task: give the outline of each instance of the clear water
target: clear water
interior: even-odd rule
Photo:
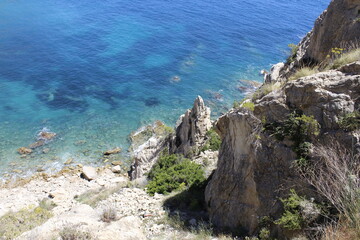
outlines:
[[[61,1],[31,0],[6,0],[0,2],[0,175],[10,172],[15,168],[23,170],[23,174],[40,167],[57,168],[70,157],[77,162],[98,163],[104,150],[117,146],[128,148],[128,134],[143,125],[159,119],[173,126],[178,116],[191,106],[196,96],[201,95],[212,108],[214,117],[226,111],[234,101],[244,98],[244,93],[238,89],[242,80],[262,81],[259,71],[287,58],[288,43],[297,43],[311,28],[317,16],[326,8],[330,0],[240,0],[216,1],[208,0],[188,1],[151,0],[143,1],[110,0],[96,1],[74,0]],[[21,158],[16,149],[34,143],[36,135],[45,126],[59,135],[55,140],[26,158]],[[50,148],[47,154],[42,153],[43,148]],[[173,81],[174,76],[178,76],[181,81]]]

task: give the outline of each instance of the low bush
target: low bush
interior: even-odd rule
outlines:
[[[273,122],[264,124],[264,130],[268,132],[278,140],[281,141],[288,137],[293,143],[292,149],[297,155],[299,160],[304,163],[304,161],[308,159],[308,154],[311,147],[311,137],[319,135],[320,131],[319,123],[315,120],[313,116],[306,116],[295,111],[290,114],[286,120],[282,122]]]
[[[217,151],[220,149],[221,145],[221,139],[219,135],[217,134],[215,130],[211,129],[206,134],[206,142],[204,146],[202,147],[201,151],[211,150],[213,151]]]
[[[175,190],[185,189],[193,185],[197,185],[205,180],[203,168],[200,165],[195,163],[190,160],[178,155],[162,155],[157,162],[153,167],[147,176],[150,180],[147,186],[147,192],[151,195],[157,193],[166,194],[171,192]]]
[[[340,118],[339,123],[340,128],[344,129],[346,131],[352,131],[360,129],[360,113],[359,111],[355,111],[351,113],[349,113]]]
[[[300,210],[300,203],[303,199],[296,193],[294,189],[292,189],[291,188],[289,197],[285,199],[281,199],[282,202],[284,206],[284,212],[281,217],[281,218],[276,221],[275,222],[275,223],[280,225],[287,229],[292,230],[297,230],[302,228],[303,220]]]
[[[117,213],[115,208],[113,207],[109,207],[105,209],[104,209],[101,215],[101,220],[104,222],[109,223],[113,221],[116,221],[117,219]]]
[[[254,111],[255,105],[253,102],[245,102],[240,106],[247,109],[251,111]]]
[[[290,54],[288,58],[287,59],[287,63],[290,63],[295,61],[297,52],[299,47],[298,45],[294,44],[288,44],[288,46],[290,49]]]

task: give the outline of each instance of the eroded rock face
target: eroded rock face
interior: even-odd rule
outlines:
[[[320,16],[316,21],[313,30],[301,41],[297,57],[298,62],[322,62],[331,51],[332,48],[337,48],[346,47],[360,39],[360,21],[358,20],[360,16],[360,0],[333,0],[327,9]]]
[[[163,122],[158,121],[153,124],[146,126],[133,133],[130,137],[132,144],[130,148],[132,152],[133,161],[130,172],[130,177],[132,180],[143,177],[145,173],[147,173],[155,163],[159,157],[160,153],[168,147],[169,141],[170,136],[168,131],[166,131],[166,127]]]
[[[336,129],[339,125],[337,123],[340,117],[347,113],[353,112],[355,109],[359,109],[360,99],[360,75],[353,75],[345,74],[339,71],[330,71],[316,74],[293,81],[285,86],[284,90],[286,97],[287,105],[292,108],[300,109],[308,116],[314,116],[324,129]]]
[[[256,137],[260,132],[260,127],[261,121],[248,111],[240,111],[230,112],[219,119],[216,125],[218,131],[221,135],[223,140],[219,154],[218,167],[206,189],[205,194],[210,216],[213,223],[219,227],[228,228],[235,230],[244,229],[251,234],[255,232],[260,218],[262,216],[279,214],[280,205],[276,200],[278,187],[288,179],[292,177],[289,158],[294,155],[290,149],[280,144],[273,141],[264,141]]]
[[[185,114],[180,117],[179,121],[180,123],[176,129],[176,136],[174,140],[174,145],[170,152],[183,154],[187,156],[192,153],[197,152],[204,143],[205,136],[207,132],[211,129],[212,125],[210,118],[210,108],[206,107],[202,98],[198,96],[195,101],[192,109],[187,110]]]
[[[338,121],[340,117],[355,110],[360,111],[360,75],[351,73],[357,68],[352,64],[348,64],[350,69],[345,72],[333,70],[316,74],[296,80],[287,82],[282,88],[271,93],[256,101],[254,113],[241,109],[227,113],[216,122],[216,130],[221,136],[223,140],[219,155],[217,169],[207,187],[205,195],[211,220],[217,226],[235,230],[243,229],[251,235],[257,230],[260,218],[267,215],[277,220],[281,215],[283,210],[279,199],[287,196],[290,188],[309,189],[306,184],[299,176],[293,166],[296,155],[291,149],[292,143],[286,140],[282,141],[277,140],[262,129],[262,121],[271,122],[285,120],[295,109],[300,110],[306,115],[313,116],[321,126],[321,132],[316,141],[324,145],[331,144],[334,138],[346,147],[360,151],[359,132],[346,132],[339,128]],[[302,192],[309,196],[312,192]]]

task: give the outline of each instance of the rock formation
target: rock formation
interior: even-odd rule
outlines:
[[[320,134],[311,141],[331,146],[333,138],[339,141],[343,146],[356,152],[360,152],[359,131],[348,132],[339,128],[339,119],[346,114],[360,110],[360,66],[358,61],[341,67],[336,70],[329,70],[291,81],[287,79],[289,68],[294,67],[294,63],[285,65],[279,64],[272,69],[271,75],[266,77],[266,83],[282,82],[278,89],[267,94],[259,99],[253,100],[255,105],[254,112],[242,108],[230,111],[219,119],[215,124],[216,130],[222,137],[222,144],[219,154],[218,166],[206,189],[205,195],[211,221],[217,226],[234,230],[241,229],[250,234],[258,232],[260,219],[265,216],[278,219],[283,211],[280,198],[287,196],[290,188],[296,188],[300,191],[306,183],[300,179],[296,170],[292,167],[297,156],[292,150],[293,142],[288,139],[278,140],[269,133],[263,130],[263,122],[281,122],[288,118],[289,114],[296,110],[308,116],[313,116],[320,125]],[[332,47],[338,47],[344,42],[353,41],[360,36],[360,23],[354,20],[360,16],[360,0],[334,0],[316,22],[313,31],[308,34],[300,44],[296,62],[311,61],[318,62],[324,59]],[[302,192],[306,195],[311,195],[311,192]],[[279,236],[283,236],[281,232],[277,228]]]
[[[176,135],[173,146],[170,152],[185,154],[183,155],[188,156],[198,152],[199,149],[204,143],[206,133],[211,129],[212,125],[210,118],[210,108],[206,107],[202,98],[198,96],[195,101],[192,109],[187,110],[185,114],[181,116],[179,120],[180,124],[176,127]]]
[[[332,48],[344,48],[348,47],[352,44],[357,44],[360,39],[360,0],[333,0],[327,9],[319,17],[316,21],[313,30],[307,34],[307,35],[300,43],[296,58],[301,63],[313,62],[317,63],[322,62],[331,51]]]
[[[212,126],[210,118],[210,109],[206,107],[202,98],[198,96],[195,101],[192,109],[187,110],[185,114],[180,117],[178,126],[177,126],[175,135],[171,134],[165,125],[158,121],[154,124],[140,129],[130,136],[132,144],[129,150],[133,152],[133,162],[130,173],[132,179],[142,178],[146,172],[148,172],[157,160],[161,152],[167,149],[168,153],[182,154],[186,156],[193,155],[198,152],[205,142],[205,136],[207,132]]]
[[[158,121],[153,124],[142,128],[135,132],[136,133],[131,134],[130,139],[132,143],[130,150],[132,153],[133,161],[131,167],[130,173],[130,177],[132,180],[143,177],[151,168],[157,160],[161,152],[168,146],[169,142],[169,134],[170,134],[163,122]]]

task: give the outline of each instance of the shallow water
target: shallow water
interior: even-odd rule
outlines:
[[[283,0],[197,1],[168,1],[152,0],[144,1],[106,0],[93,2],[80,0],[58,1],[7,0],[0,2],[0,175],[20,168],[25,174],[39,167],[58,168],[69,158],[74,158],[75,162],[99,163],[102,151],[117,146],[127,149],[128,145],[127,135],[142,125],[159,119],[173,126],[179,115],[191,106],[196,96],[201,95],[212,108],[214,118],[227,110],[234,101],[244,98],[244,91],[237,88],[243,84],[241,80],[263,81],[259,70],[270,68],[271,64],[284,60],[288,53],[287,44],[296,43],[310,30],[316,18],[328,4],[329,0],[307,0],[287,1]],[[44,126],[57,133],[57,138],[27,158],[21,158],[16,149],[34,142],[37,134]],[[43,148],[50,148],[48,153],[42,153]]]

